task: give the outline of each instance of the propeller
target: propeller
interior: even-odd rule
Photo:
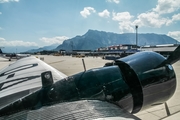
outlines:
[[[160,67],[165,65],[166,64],[171,64],[171,65],[178,61],[180,58],[180,45],[171,53],[170,53],[169,57],[159,65],[156,67]]]

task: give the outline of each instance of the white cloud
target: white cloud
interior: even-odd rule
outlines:
[[[169,19],[166,24],[168,26],[174,22],[179,21],[180,21],[180,13],[178,14],[176,14],[172,16],[172,19]]]
[[[90,7],[85,7],[83,11],[80,11],[80,13],[84,18],[88,18],[86,17],[88,16],[92,13],[95,13],[96,11],[94,8]]]
[[[131,21],[121,21],[123,22],[119,22],[119,25],[120,33],[133,33],[134,31],[134,26]]]
[[[180,9],[180,0],[158,0],[158,3],[155,8],[151,8],[153,9],[147,12],[143,13],[142,13],[138,15],[136,21],[135,19],[133,23],[138,25],[140,27],[144,26],[147,27],[161,28],[164,25],[168,26],[174,22],[180,20],[180,14],[176,14],[171,17],[173,18],[169,18],[162,16],[165,14],[172,13],[179,9]]]
[[[105,0],[108,2],[113,2],[117,4],[121,1],[119,0]]]
[[[158,13],[161,14],[171,13],[179,9],[180,9],[180,0],[158,0],[158,5],[157,3],[156,8],[153,8],[153,11]]]
[[[163,25],[165,25],[169,20],[169,19],[161,17],[158,13],[152,12],[148,12],[146,13],[141,13],[140,16],[139,14],[137,18],[133,23],[141,27],[142,26],[150,27],[159,28]]]
[[[113,16],[112,20],[120,22],[119,23],[119,25],[120,33],[129,32],[134,32],[134,25],[131,21],[131,19],[135,16],[130,15],[130,13],[129,12],[125,12],[117,13],[113,12],[113,14],[112,12]]]
[[[170,33],[169,31],[167,35],[179,41],[180,43],[180,31],[170,31]]]
[[[178,14],[176,14],[172,16],[172,20],[175,21],[176,21],[180,20],[180,13]]]
[[[164,15],[170,13],[172,13],[168,15],[170,15],[174,12],[176,12],[179,8],[180,10],[180,0],[158,0],[158,3],[155,8],[153,8],[150,10],[146,12],[139,14],[136,19],[133,20],[134,16],[133,16],[128,12],[123,12],[117,13],[113,12],[112,15],[112,20],[120,22],[119,23],[119,28],[121,32],[133,32],[134,30],[135,25],[137,25],[140,27],[147,27],[160,28],[163,26],[168,26],[173,23],[177,21],[180,21],[180,13],[174,15],[169,17],[165,17]],[[107,0],[108,2],[112,2],[112,0]]]
[[[180,0],[158,0],[158,5],[157,3],[156,8],[154,8],[148,12],[142,13],[136,17],[138,18],[132,23],[139,25],[140,27],[142,26],[149,27],[160,28],[164,25],[168,26],[174,22],[180,20],[180,14],[176,14],[172,16],[172,18],[163,17],[164,14],[172,13],[179,9],[180,9]]]
[[[0,3],[13,2],[19,2],[19,0],[0,0]]]
[[[106,18],[110,17],[110,12],[106,9],[103,11],[98,13],[99,16],[101,17],[105,17]]]
[[[3,12],[0,12],[0,16],[2,13]]]
[[[0,42],[3,41],[5,41],[5,39],[0,37]]]
[[[62,44],[63,41],[69,39],[68,37],[64,36],[56,36],[58,37],[48,38],[44,37],[40,38],[40,40],[46,43],[51,44],[57,44],[55,43],[59,44]]]
[[[129,21],[133,18],[132,14],[131,16],[129,12],[125,12],[117,13],[113,12],[113,18],[111,18],[115,21]]]
[[[34,42],[26,42],[19,40],[11,41],[7,41],[3,38],[0,38],[0,45],[3,46],[23,46],[27,47],[32,46],[39,46]]]

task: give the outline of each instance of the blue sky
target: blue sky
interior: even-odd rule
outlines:
[[[174,38],[180,41],[180,0],[0,0],[0,47],[13,46],[33,46],[40,47],[53,44],[60,44],[66,39],[85,34],[89,29],[111,32],[118,33],[130,33],[135,32],[135,25],[138,25],[138,33],[150,33],[165,34]]]

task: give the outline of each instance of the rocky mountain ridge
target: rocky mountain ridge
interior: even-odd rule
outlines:
[[[88,30],[88,32],[81,36],[77,36],[73,38],[66,40],[54,50],[61,50],[59,49],[68,50],[66,51],[71,50],[94,50],[100,47],[105,47],[114,45],[125,44],[136,44],[136,34],[134,33],[128,33],[120,34],[108,32],[93,30]],[[178,41],[166,35],[156,34],[152,33],[140,34],[142,33],[138,34],[138,46],[152,45],[167,44],[176,44],[177,42]]]

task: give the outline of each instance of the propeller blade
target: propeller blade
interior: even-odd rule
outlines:
[[[166,63],[174,64],[176,62],[180,59],[180,44],[171,54],[170,52],[170,56],[167,58]]]
[[[158,66],[158,67],[163,66],[166,64],[173,64],[179,60],[180,60],[180,45],[171,53],[170,53],[169,57]]]

